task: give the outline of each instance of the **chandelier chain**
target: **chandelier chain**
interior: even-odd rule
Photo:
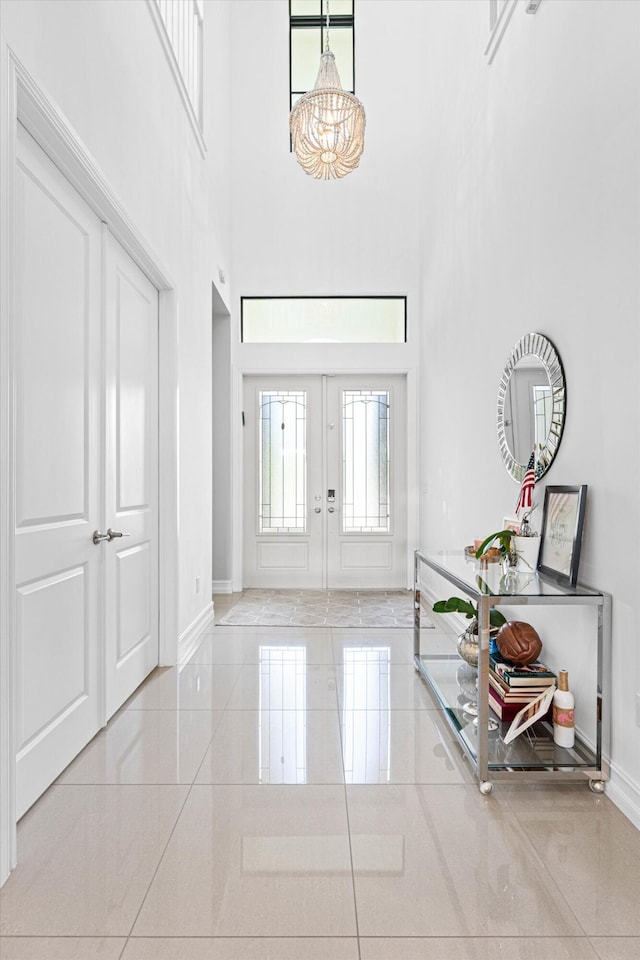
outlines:
[[[327,9],[326,14],[326,35],[325,48],[325,52],[329,52],[330,47],[329,46],[329,28],[330,24],[329,9],[329,0],[326,0]]]

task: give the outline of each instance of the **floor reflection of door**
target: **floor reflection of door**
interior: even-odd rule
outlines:
[[[368,588],[406,587],[406,481],[405,378],[401,376],[246,377],[244,390],[245,454],[244,532],[244,587]]]
[[[341,721],[344,770],[346,783],[384,783],[390,781],[390,739],[391,725],[390,702],[390,648],[386,646],[344,646],[343,651],[343,683]]]
[[[259,688],[258,775],[260,783],[307,783],[307,746],[306,737],[307,719],[306,696],[307,675],[306,664],[306,647],[302,645],[260,644],[259,656],[260,684]]]

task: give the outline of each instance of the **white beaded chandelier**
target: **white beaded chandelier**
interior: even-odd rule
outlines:
[[[353,94],[342,89],[334,55],[329,48],[329,5],[327,1],[326,42],[314,88],[299,99],[290,113],[290,126],[293,148],[299,162],[307,174],[317,179],[328,179],[344,177],[358,166],[364,147],[365,113],[363,105]]]

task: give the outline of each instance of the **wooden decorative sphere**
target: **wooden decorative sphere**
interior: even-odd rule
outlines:
[[[496,640],[499,652],[505,659],[517,664],[527,665],[537,660],[542,649],[542,643],[536,630],[529,623],[517,621],[511,621],[504,624],[497,633]]]

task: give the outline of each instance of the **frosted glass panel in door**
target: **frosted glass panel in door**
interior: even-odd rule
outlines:
[[[342,533],[388,532],[390,528],[389,501],[389,449],[390,393],[385,390],[344,390],[342,394],[343,440],[342,470],[343,478]]]
[[[543,386],[535,385],[532,387],[533,395],[534,427],[535,451],[540,451],[546,443],[550,431],[553,414],[553,400],[550,386]]]
[[[277,533],[306,532],[306,422],[307,418],[306,395],[305,391],[259,391],[259,448],[260,508],[259,527],[260,533]]]

